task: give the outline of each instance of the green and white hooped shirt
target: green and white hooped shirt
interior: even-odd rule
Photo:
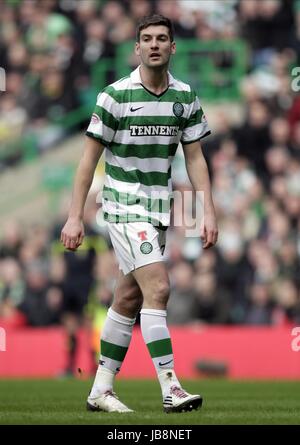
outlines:
[[[102,198],[104,217],[108,222],[123,222],[144,221],[149,222],[156,226],[168,226],[170,222],[170,212],[172,197],[171,164],[179,143],[187,144],[199,140],[210,133],[199,99],[189,85],[174,78],[168,73],[169,86],[166,91],[159,95],[152,93],[142,85],[139,67],[128,76],[106,87],[97,97],[97,103],[87,130],[86,134],[98,140],[106,147],[105,154],[105,179]]]

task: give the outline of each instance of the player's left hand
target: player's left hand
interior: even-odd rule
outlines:
[[[214,212],[210,213],[206,213],[204,216],[204,220],[203,224],[201,228],[201,232],[200,237],[202,241],[202,245],[203,249],[207,249],[215,245],[217,241],[218,237],[218,230],[216,217]]]
[[[72,251],[76,251],[78,247],[82,244],[84,236],[84,226],[82,220],[79,218],[73,218],[69,217],[61,232],[61,237],[60,239],[66,249]]]

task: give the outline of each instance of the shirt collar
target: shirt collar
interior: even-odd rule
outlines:
[[[133,84],[141,84],[142,82],[140,74],[140,64],[130,75],[131,80]],[[174,85],[174,79],[168,70],[168,86]]]

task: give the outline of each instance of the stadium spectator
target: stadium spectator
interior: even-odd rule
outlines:
[[[195,320],[196,294],[193,285],[194,268],[186,261],[182,261],[175,264],[171,271],[170,279],[171,283],[171,294],[167,315],[168,323],[178,325],[187,324]]]
[[[51,247],[53,257],[52,267],[51,269],[53,282],[58,289],[62,289],[62,322],[65,326],[68,338],[68,358],[65,371],[65,375],[73,375],[78,344],[78,330],[83,323],[85,313],[84,311],[87,306],[98,277],[97,273],[97,269],[102,262],[100,255],[107,251],[107,244],[105,239],[94,229],[95,213],[94,201],[90,200],[85,213],[86,235],[85,240],[80,250],[77,254],[68,251],[64,251],[59,241],[59,232],[62,224],[58,222],[53,231]]]
[[[216,275],[211,272],[207,272],[200,275],[195,275],[193,284],[196,294],[196,303],[194,307],[194,312],[195,320],[202,324],[227,324],[230,320],[230,300],[229,293],[217,283]]]
[[[263,282],[256,282],[251,285],[249,290],[249,294],[247,304],[245,308],[244,321],[245,324],[256,325],[270,325],[272,320],[272,311],[273,307],[272,300],[272,296],[270,287],[267,283]]]
[[[15,258],[17,260],[19,259],[19,255],[20,249],[24,241],[24,234],[22,233],[21,226],[15,221],[9,221],[4,227],[0,244],[0,259],[11,257]]]
[[[26,324],[26,318],[22,314],[18,307],[22,302],[24,298],[24,294],[25,284],[20,266],[15,258],[7,256],[6,258],[0,260],[0,319],[4,319],[6,324],[9,323],[10,326],[17,327]]]
[[[28,323],[32,326],[44,326],[51,324],[52,318],[47,303],[46,296],[48,284],[47,272],[40,263],[35,264],[32,262],[25,272],[25,280],[26,286],[24,294],[24,298],[19,307],[26,317]]]
[[[279,280],[274,291],[274,298],[276,305],[272,315],[273,319],[273,324],[280,325],[290,325],[291,323],[298,326],[300,319],[300,308],[299,289],[294,281],[286,278],[283,278]]]

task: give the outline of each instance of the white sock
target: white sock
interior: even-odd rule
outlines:
[[[166,310],[146,309],[141,309],[141,329],[144,340],[147,346],[157,373],[163,396],[163,397],[168,394],[171,386],[175,385],[181,387],[174,371],[174,360],[170,336],[166,321],[166,317],[167,313]]]
[[[169,395],[171,386],[175,386],[181,388],[181,386],[174,371],[175,370],[168,369],[170,370],[164,370],[159,373],[158,372],[158,377],[161,388],[163,398],[168,395]]]
[[[107,313],[107,317],[104,324],[101,337],[101,347],[99,364],[90,396],[95,397],[102,393],[112,389],[115,375],[119,372],[129,346],[132,334],[133,327],[136,319],[131,319],[120,314],[119,314],[110,308]]]
[[[116,373],[110,370],[103,367],[104,366],[99,366],[97,371],[96,374],[95,379],[90,395],[91,398],[97,397],[101,394],[105,393],[107,391],[112,391],[113,387],[113,385]]]

